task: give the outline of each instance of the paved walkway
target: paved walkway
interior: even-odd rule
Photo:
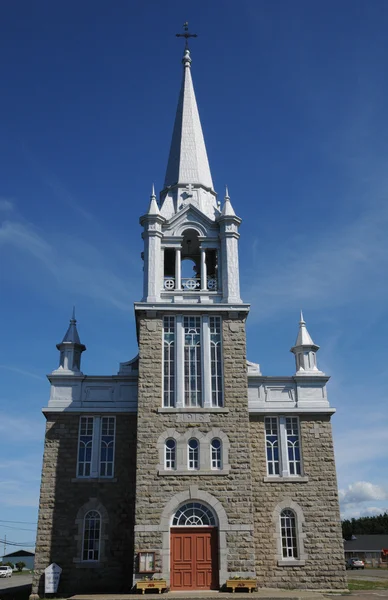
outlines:
[[[131,600],[140,599],[145,600],[146,596],[154,600],[157,598],[165,600],[177,600],[181,599],[188,600],[201,600],[210,599],[215,600],[227,598],[230,600],[253,600],[257,599],[264,600],[321,600],[332,594],[326,591],[318,592],[302,590],[285,590],[277,589],[263,588],[253,593],[231,592],[203,591],[183,592],[168,592],[161,594],[145,593],[147,594],[107,594],[77,595],[71,596],[69,600]],[[333,592],[337,595],[342,592]]]

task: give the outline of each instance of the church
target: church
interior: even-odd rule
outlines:
[[[55,561],[62,569],[58,593],[127,593],[146,578],[163,579],[170,591],[220,590],[230,578],[253,578],[259,587],[340,590],[346,588],[346,581],[331,424],[335,409],[330,406],[326,387],[329,377],[318,368],[317,346],[309,334],[302,313],[294,347],[295,373],[283,376],[266,376],[246,355],[246,323],[250,308],[240,295],[238,244],[239,236],[238,198],[233,206],[227,190],[222,203],[215,193],[191,75],[192,61],[187,43],[183,58],[183,73],[164,185],[157,198],[154,189],[140,221],[144,246],[144,274],[141,300],[134,303],[139,355],[120,364],[117,375],[97,376],[82,373],[81,357],[86,348],[79,338],[74,312],[62,341],[57,345],[60,366],[48,376],[52,389],[44,412],[46,428],[32,597],[44,596],[44,569]]]

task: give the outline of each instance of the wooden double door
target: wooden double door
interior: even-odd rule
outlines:
[[[172,591],[199,590],[203,590],[218,589],[218,532],[216,527],[182,527],[182,528],[171,528],[171,555],[170,578],[170,587]]]

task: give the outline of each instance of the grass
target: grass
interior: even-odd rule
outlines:
[[[350,591],[361,590],[383,590],[388,589],[388,580],[378,581],[356,580],[348,580],[348,587]]]

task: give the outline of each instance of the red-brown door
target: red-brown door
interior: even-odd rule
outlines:
[[[171,528],[171,590],[192,590],[196,589],[201,590],[214,589],[218,589],[218,537],[216,528],[183,528]]]

